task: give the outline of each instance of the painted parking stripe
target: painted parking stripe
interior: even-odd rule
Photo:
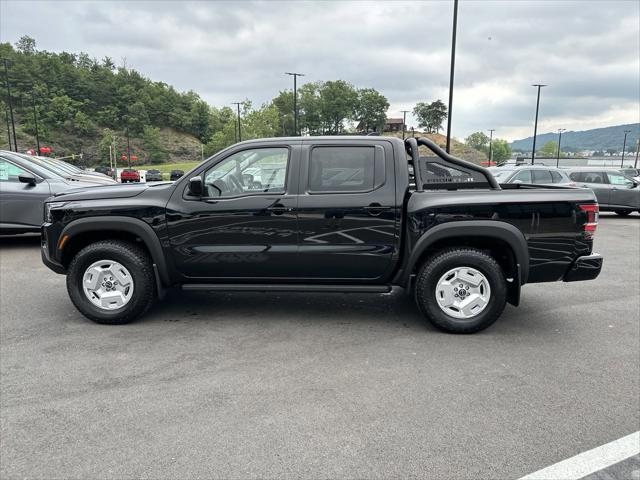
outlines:
[[[520,480],[576,480],[615,464],[632,456],[640,453],[640,431],[638,431],[609,443],[585,452],[579,454],[538,471],[522,477]]]

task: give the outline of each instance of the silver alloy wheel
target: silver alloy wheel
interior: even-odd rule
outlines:
[[[97,307],[104,310],[113,310],[118,309],[126,305],[131,299],[134,289],[133,278],[127,269],[119,263],[111,260],[100,260],[90,265],[85,271],[82,284],[84,293],[90,302]]]
[[[440,309],[450,316],[459,319],[471,319],[481,313],[488,305],[491,295],[490,285],[484,274],[474,268],[462,266],[452,269],[445,273],[439,280],[436,287],[435,296]]]

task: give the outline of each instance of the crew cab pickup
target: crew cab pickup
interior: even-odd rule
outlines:
[[[170,287],[193,290],[280,292],[284,291],[384,293],[398,286],[413,294],[420,310],[436,327],[449,332],[472,333],[490,326],[501,314],[507,302],[518,306],[522,285],[537,282],[588,280],[597,277],[602,267],[602,256],[592,253],[592,243],[598,220],[598,207],[592,190],[519,184],[500,186],[486,169],[451,156],[428,138],[354,137],[276,138],[246,141],[229,147],[208,159],[174,183],[81,189],[51,197],[45,204],[46,219],[42,227],[42,256],[46,265],[59,274],[66,274],[69,297],[82,314],[99,323],[122,324],[141,316]],[[430,150],[429,156],[420,156],[419,149]]]

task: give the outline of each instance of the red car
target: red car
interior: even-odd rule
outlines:
[[[122,183],[133,182],[140,182],[140,175],[138,171],[134,169],[124,169],[121,173],[120,177]]]

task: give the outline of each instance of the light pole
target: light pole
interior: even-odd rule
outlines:
[[[8,110],[5,109],[5,115],[7,131],[8,147],[8,151],[12,151],[11,133],[10,128],[9,115]]]
[[[534,165],[535,161],[535,151],[536,143],[537,129],[538,117],[539,109],[540,95],[541,88],[548,85],[542,84],[534,84],[531,86],[537,87],[537,97],[536,108],[534,128],[533,144],[532,153],[532,160],[531,164]]]
[[[451,128],[452,114],[453,90],[454,81],[455,59],[456,38],[457,24],[458,0],[454,0],[453,26],[452,33],[451,61],[450,66],[450,76],[449,93],[448,112],[447,129],[446,152],[450,153]]]
[[[128,118],[127,120],[126,130],[127,144],[127,150],[128,166],[129,170],[131,167],[131,162],[130,143],[129,129],[128,122]]]
[[[34,119],[35,129],[36,143],[37,145],[36,156],[40,155],[40,146],[39,139],[38,122],[37,111],[36,107],[35,94],[32,86],[31,94],[32,98],[33,113]]]
[[[410,112],[406,110],[404,110],[400,112],[404,113],[403,114],[403,120],[402,135],[403,141],[405,138],[406,120],[406,113]]]
[[[231,103],[237,106],[237,110],[238,130],[238,142],[242,142],[241,131],[241,123],[240,110],[240,106],[243,102],[233,102]]]
[[[286,76],[287,75],[293,76],[294,82],[294,128],[295,136],[299,136],[298,125],[298,118],[297,97],[297,77],[305,75],[301,73],[289,72],[285,72]]]
[[[624,137],[622,153],[621,166],[622,168],[624,165],[624,158],[626,146],[626,141],[628,133],[632,132],[630,131],[632,130],[624,130]]]
[[[13,137],[14,149],[15,152],[18,152],[18,148],[17,144],[16,135],[15,124],[13,112],[11,97],[10,83],[8,69],[8,61],[5,57],[3,60],[5,72],[6,85],[7,91],[7,98],[9,109],[11,121]]]
[[[566,131],[567,130],[563,128],[559,128],[558,130],[559,134],[558,146],[557,157],[556,167],[559,167],[559,161],[561,149],[561,144],[562,132]]]
[[[640,151],[640,138],[638,138],[636,146],[636,156],[634,166],[634,168],[637,168],[638,162],[638,155]]]
[[[493,131],[494,133],[495,129],[489,129],[490,134],[489,153],[489,166],[491,166],[492,158],[492,141]]]

